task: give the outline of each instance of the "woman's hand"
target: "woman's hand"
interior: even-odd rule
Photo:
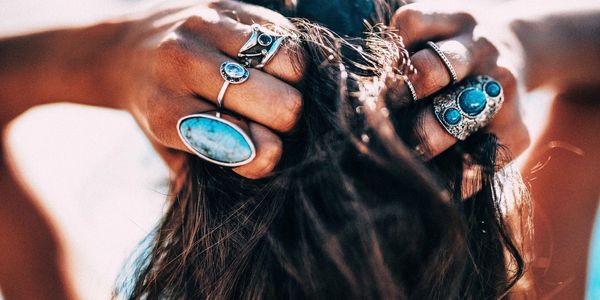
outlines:
[[[522,57],[520,46],[515,37],[511,33],[507,24],[502,25],[492,21],[488,16],[475,9],[466,9],[474,5],[462,5],[453,2],[444,6],[437,2],[421,2],[400,7],[393,16],[391,24],[403,38],[405,45],[412,54],[410,59],[416,71],[407,76],[413,85],[418,99],[424,99],[450,84],[452,79],[449,72],[438,54],[429,47],[423,47],[428,40],[435,42],[448,59],[455,70],[459,81],[471,75],[488,75],[499,81],[503,88],[505,100],[502,108],[484,129],[497,135],[501,143],[509,148],[512,155],[516,156],[525,150],[529,143],[529,135],[519,112],[519,88],[517,84],[522,72]],[[458,141],[441,126],[433,113],[432,108],[423,112],[424,127],[423,131],[430,153],[423,153],[427,157],[435,157]]]
[[[184,21],[160,43],[157,49],[154,76],[147,97],[133,97],[127,106],[150,137],[161,154],[175,170],[184,160],[183,151],[189,152],[177,133],[177,120],[187,115],[215,110],[217,97],[224,81],[219,72],[220,65],[226,61],[236,61],[238,51],[250,36],[252,23],[270,23],[289,28],[293,25],[281,15],[263,8],[231,1],[214,1],[205,6],[194,7],[194,15]],[[249,68],[250,75],[248,80],[242,84],[229,86],[223,100],[224,108],[242,116],[244,120],[225,114],[221,115],[226,119],[237,124],[248,133],[256,146],[256,156],[250,163],[233,169],[236,173],[249,178],[259,178],[268,175],[278,162],[282,153],[282,142],[277,133],[289,132],[294,126],[302,107],[301,94],[293,85],[302,78],[302,69],[299,54],[289,38],[263,70]]]

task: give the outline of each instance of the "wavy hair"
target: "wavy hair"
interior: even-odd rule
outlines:
[[[132,299],[495,299],[508,297],[507,292],[523,274],[524,262],[506,217],[498,187],[497,171],[503,150],[493,133],[477,133],[430,160],[425,160],[413,149],[424,142],[418,113],[427,107],[427,101],[409,105],[408,97],[394,88],[402,84],[400,75],[410,71],[408,56],[399,38],[384,26],[372,26],[362,38],[343,38],[323,27],[304,20],[294,20],[297,30],[291,33],[304,50],[305,78],[299,86],[304,100],[303,112],[295,130],[283,138],[284,154],[274,173],[266,179],[251,180],[190,155],[186,170],[180,174],[183,184],[172,190],[168,209],[156,230],[150,235],[131,272],[125,275],[126,282],[116,293]],[[385,22],[385,14],[378,14],[379,21]],[[499,183],[505,184],[514,179],[509,177]]]

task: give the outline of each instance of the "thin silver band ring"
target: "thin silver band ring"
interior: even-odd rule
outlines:
[[[454,84],[458,82],[458,77],[456,72],[450,61],[442,51],[434,42],[428,40],[427,44],[440,58],[448,71],[451,78],[451,84]]]
[[[417,102],[418,100],[416,92],[414,87],[410,80],[409,80],[407,76],[402,76],[404,77],[403,79],[405,84],[409,90],[411,97],[413,102]]]
[[[216,116],[219,117],[220,117],[220,110],[222,109],[223,105],[223,99],[227,89],[229,87],[230,83],[229,81],[224,81],[224,82],[221,88],[217,97],[217,107]]]

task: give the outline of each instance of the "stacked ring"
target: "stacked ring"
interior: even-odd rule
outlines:
[[[407,76],[402,76],[404,83],[408,89],[412,100],[413,102],[417,102],[418,100],[415,88],[414,87],[414,86],[408,78]]]
[[[488,124],[501,107],[504,99],[502,88],[499,82],[488,76],[477,76],[468,78],[459,84],[450,86],[441,91],[433,100],[434,113],[446,131],[459,140],[465,140],[469,135]]]
[[[258,24],[253,24],[251,27],[252,32],[250,37],[247,41],[241,48],[238,53],[238,56],[245,66],[259,69],[264,67],[274,56],[285,39],[285,36],[274,35],[267,32],[263,27]]]
[[[437,45],[433,42],[428,40],[427,44],[440,58],[448,71],[451,79],[451,84],[454,84],[458,82],[458,77],[456,72],[450,61]]]

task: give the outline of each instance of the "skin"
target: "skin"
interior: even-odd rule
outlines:
[[[167,15],[161,13],[139,20],[122,20],[90,27],[60,30],[0,40],[0,126],[5,129],[11,120],[31,107],[59,100],[82,104],[125,109],[131,112],[157,149],[175,172],[181,168],[186,148],[177,135],[175,125],[180,117],[201,111],[212,110],[222,81],[216,70],[223,61],[232,60],[249,35],[251,23],[270,21],[285,27],[291,25],[281,16],[268,10],[231,1],[209,1],[190,12],[183,9],[172,11],[182,15],[173,30],[170,23],[158,28],[149,25]],[[455,67],[460,78],[473,74],[490,74],[502,83],[506,99],[504,107],[485,130],[496,133],[515,155],[527,147],[529,138],[520,118],[518,107],[519,81],[529,89],[543,85],[576,84],[578,78],[598,78],[589,75],[600,68],[600,60],[592,55],[573,55],[584,53],[600,53],[597,40],[578,41],[580,28],[569,23],[574,15],[560,19],[565,10],[545,11],[547,18],[516,17],[491,23],[481,11],[458,9],[471,6],[459,5],[442,7],[438,4],[419,3],[405,6],[395,13],[391,26],[397,27],[408,47],[414,51],[411,59],[417,71],[409,76],[420,100],[449,84],[450,77],[434,52],[419,47],[423,41],[435,40]],[[0,236],[0,245],[21,245],[18,252],[7,248],[0,249],[0,285],[14,287],[6,290],[11,299],[71,299],[75,297],[65,274],[59,272],[63,255],[51,224],[33,202],[25,189],[17,189],[19,181],[10,172],[10,158],[2,156],[0,192],[1,197],[0,215],[16,215],[16,205],[20,203],[25,207],[18,215],[33,221],[25,223],[13,221],[0,227],[12,229],[16,234]],[[301,61],[296,64],[294,45],[280,51],[264,70],[251,70],[250,79],[242,85],[229,88],[224,100],[224,107],[243,116],[242,120],[226,117],[247,129],[257,148],[257,156],[252,163],[233,169],[239,174],[253,179],[268,175],[276,165],[282,153],[280,135],[292,130],[302,108],[301,95],[294,86],[302,76]],[[431,158],[454,144],[456,140],[444,131],[429,109],[423,112],[424,127]],[[593,19],[577,18],[585,28],[600,28]],[[554,34],[534,34],[544,28],[552,28]],[[34,249],[51,249],[46,256],[38,254]],[[18,237],[32,237],[28,243],[19,243]],[[38,259],[20,263],[25,255]],[[497,9],[516,11],[507,5]],[[153,44],[148,37],[157,38],[160,42]],[[30,289],[35,281],[41,289]],[[41,232],[46,238],[33,238]],[[599,8],[590,11],[598,15]],[[69,57],[58,61],[56,57]]]

